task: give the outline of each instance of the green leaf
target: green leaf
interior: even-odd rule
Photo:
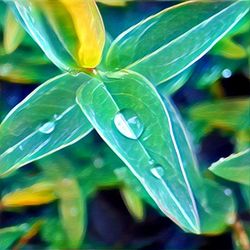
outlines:
[[[137,221],[141,221],[143,220],[145,215],[144,212],[144,208],[142,200],[140,198],[137,193],[136,193],[130,188],[126,186],[125,186],[120,189],[120,190],[122,197],[126,206],[130,213]]]
[[[250,185],[250,149],[248,149],[244,151],[236,154],[233,154],[226,158],[223,158],[216,162],[211,165],[210,170],[211,171],[215,174],[223,178],[236,182],[243,184]]]
[[[142,200],[148,203],[148,204],[160,212],[161,212],[159,208],[158,208],[156,204],[151,197],[146,191],[143,187],[140,182],[131,172],[126,166],[122,166],[124,167],[119,167],[114,170],[115,173],[118,179],[127,186],[131,189],[136,191],[136,192]]]
[[[40,238],[41,236],[42,240],[49,244],[50,249],[60,249],[65,248],[65,247],[67,243],[65,233],[61,224],[58,218],[46,216],[46,219],[44,219],[44,223],[42,225],[40,233]]]
[[[91,133],[89,136],[71,146],[59,151],[36,162],[39,167],[44,171],[49,178],[53,181],[58,178],[62,178],[70,173],[77,178],[86,198],[92,197],[98,190],[99,188],[103,188],[116,187],[121,183],[118,179],[114,173],[114,170],[119,167],[124,165],[116,155],[107,147],[105,143],[98,143],[98,148],[95,143],[94,138]],[[133,177],[131,173],[129,177]]]
[[[10,227],[0,229],[0,248],[1,250],[5,250],[10,249],[13,243],[17,240],[24,234],[27,232],[29,227],[28,224],[22,224],[22,225]]]
[[[249,110],[250,98],[236,98],[232,99],[217,100],[208,102],[200,103],[191,107],[188,112],[190,119],[195,122],[201,122],[206,124],[213,128],[221,128],[221,129],[237,131],[247,129],[250,127]]]
[[[193,69],[194,68],[190,67],[178,75],[162,84],[160,84],[157,88],[161,95],[166,96],[166,97],[171,95],[175,93],[177,91],[187,82],[191,75],[193,71]]]
[[[221,186],[217,183],[204,179],[204,186],[203,190],[195,190],[198,194],[199,198],[199,211],[201,223],[201,232],[204,234],[219,234],[225,231],[228,227],[234,223],[236,218],[235,203],[233,195],[231,189]],[[203,193],[200,192],[204,192],[203,196],[199,196]]]
[[[246,204],[247,209],[250,210],[250,189],[248,185],[241,185],[240,187],[241,193],[243,197]]]
[[[229,59],[241,59],[247,57],[247,51],[239,44],[238,44],[231,39],[229,38],[225,38],[227,39],[224,39],[219,43],[215,45],[210,54],[222,56]]]
[[[44,54],[38,52],[29,46],[30,54],[24,57],[25,51],[21,48],[15,51],[15,53],[8,54],[4,54],[0,56],[0,79],[5,81],[17,83],[26,83],[24,84],[31,83],[41,83],[61,73],[61,71],[52,64],[49,61]]]
[[[3,175],[24,165],[32,161],[36,160],[75,142],[82,138],[92,130],[92,127],[75,102],[75,93],[79,86],[87,82],[92,78],[85,74],[80,74],[76,77],[67,74],[63,74],[46,82],[34,91],[11,111],[5,118],[0,127],[0,174]]]
[[[84,113],[97,131],[114,152],[120,157],[138,179],[161,210],[174,221],[186,230],[198,233],[200,232],[199,223],[199,217],[193,192],[193,187],[198,188],[200,180],[200,178],[193,155],[182,124],[172,104],[167,100],[166,106],[153,86],[147,79],[136,73],[131,71],[125,71],[103,76],[103,82],[99,80],[94,79],[80,88],[77,97],[77,101]]]
[[[5,23],[4,32],[4,47],[7,54],[9,54],[13,52],[19,46],[22,41],[24,37],[25,33],[24,29],[20,26],[18,22],[16,21],[14,16],[10,10],[7,10]]]
[[[249,10],[249,1],[189,1],[162,11],[158,14],[154,15],[132,27],[123,33],[113,42],[106,59],[106,65],[109,70],[129,69],[140,73],[150,80],[153,84],[157,85],[173,77],[185,69],[196,61],[212,48]]]
[[[85,200],[81,191],[78,183],[75,178],[65,178],[58,182],[56,191],[60,199],[59,209],[60,215],[60,219],[64,229],[66,235],[68,239],[68,247],[74,249],[79,248],[82,242],[86,228],[86,215],[85,211],[86,209],[85,204]]]

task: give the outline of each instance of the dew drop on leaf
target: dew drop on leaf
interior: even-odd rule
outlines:
[[[144,127],[135,112],[129,109],[123,109],[116,114],[114,119],[114,123],[118,131],[123,135],[128,138],[133,139],[138,139],[141,135],[144,129]]]
[[[95,168],[99,169],[103,167],[104,165],[104,160],[100,157],[96,157],[93,162],[93,163],[95,167]]]
[[[162,166],[158,165],[156,166],[150,170],[154,177],[158,178],[156,179],[160,179],[162,178],[164,174],[164,170]]]
[[[39,132],[46,134],[49,134],[53,132],[55,128],[55,123],[53,122],[48,122],[46,123],[39,128]]]
[[[227,187],[224,191],[224,192],[226,196],[231,196],[232,194],[232,190],[228,188]]]
[[[230,78],[232,75],[232,73],[230,69],[224,69],[222,72],[223,79],[224,78]]]
[[[149,162],[150,165],[153,165],[155,163],[153,159],[150,159]]]

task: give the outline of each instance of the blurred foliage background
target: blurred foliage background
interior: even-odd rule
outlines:
[[[207,170],[212,163],[235,152],[247,149],[250,145],[250,71],[249,67],[250,53],[250,19],[248,15],[203,58],[182,73],[180,80],[172,79],[171,93],[162,86],[158,90],[163,95],[171,95],[174,102],[180,110],[191,135],[199,162],[199,166],[207,177],[216,180],[234,192],[238,207],[238,221],[234,226],[217,235],[196,236],[184,232],[159,212],[152,201],[126,167],[112,152],[95,132],[72,146],[29,165],[0,180],[0,249],[32,249],[36,248],[65,249],[73,248],[92,249],[186,249],[243,249],[238,243],[239,239],[244,242],[246,247],[250,233],[250,186],[236,184],[217,177]],[[16,23],[3,2],[0,2],[0,116],[2,120],[7,113],[36,87],[48,79],[61,73],[46,57],[34,42]],[[123,3],[117,1],[116,6],[99,4],[107,32],[114,38],[129,27],[144,18],[176,3],[172,1],[146,1]]]

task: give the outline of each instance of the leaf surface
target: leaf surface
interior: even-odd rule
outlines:
[[[72,178],[65,178],[57,183],[57,193],[60,198],[59,210],[60,214],[60,219],[68,239],[68,248],[79,248],[82,242],[83,238],[86,229],[85,222],[86,224],[85,203],[84,197],[78,183],[76,179]]]
[[[140,73],[150,80],[153,84],[157,85],[173,77],[185,69],[196,61],[212,48],[249,10],[249,1],[188,1],[188,2],[166,9],[159,13],[150,17],[127,30],[115,39],[108,53],[106,60],[107,69],[112,70],[129,69]],[[196,13],[191,16],[190,13]]]
[[[236,154],[233,154],[226,158],[222,158],[222,159],[212,164],[210,168],[209,169],[215,174],[223,178],[236,182],[243,184],[250,185],[250,149],[248,149],[244,151]]]
[[[227,130],[239,131],[242,130],[249,129],[250,125],[249,113],[250,109],[250,98],[233,98],[235,99],[230,99],[216,100],[212,102],[206,102],[200,103],[191,107],[188,112],[189,116],[192,121],[204,123],[214,128],[221,128]]]
[[[193,187],[199,187],[200,178],[192,152],[183,126],[174,108],[170,102],[164,103],[152,84],[140,75],[134,72],[129,71],[127,72],[120,72],[103,76],[103,81],[94,79],[80,88],[77,97],[77,101],[84,113],[97,131],[111,148],[124,162],[138,179],[162,211],[179,225],[186,230],[198,233],[200,229],[199,226],[199,216],[197,212],[196,203],[193,192]]]
[[[102,52],[105,41],[105,32],[101,16],[94,0],[60,0],[56,1],[52,0],[44,1],[31,0],[13,1],[7,1],[16,16],[25,29],[42,49],[51,61],[60,68],[69,71],[78,71],[82,68],[93,68],[97,66],[101,60]]]
[[[24,30],[15,19],[14,15],[13,14],[9,9],[6,14],[5,24],[4,31],[4,39],[3,41],[5,50],[7,54],[9,54],[13,52],[19,46],[23,39],[25,34],[25,32]]]
[[[0,229],[0,248],[3,250],[5,250],[10,249],[13,244],[17,240],[24,234],[28,231],[29,227],[29,225],[27,224],[21,224],[23,225],[9,227]]]
[[[2,201],[1,201],[3,206],[6,207],[13,207],[32,206],[46,204],[52,202],[57,198],[54,192],[54,186],[52,183],[46,182],[41,182],[33,185],[29,187],[23,188],[24,189],[14,191],[3,196]]]
[[[92,127],[75,102],[75,94],[77,89],[83,84],[90,80],[90,76],[84,74],[80,74],[76,77],[67,74],[63,74],[48,81],[39,87],[13,109],[5,118],[0,127],[0,174],[5,174],[22,166],[73,143],[82,138],[92,130]]]

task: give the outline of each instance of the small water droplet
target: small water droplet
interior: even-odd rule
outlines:
[[[222,76],[225,78],[230,78],[232,75],[232,73],[230,69],[224,69],[222,72]]]
[[[73,77],[77,77],[80,73],[79,71],[75,70],[71,70],[73,69],[69,70],[69,72]]]
[[[226,158],[222,157],[218,160],[218,163],[220,163],[224,161],[225,159]]]
[[[93,163],[95,167],[99,169],[103,167],[104,166],[104,162],[102,158],[100,157],[98,157],[94,159]]]
[[[72,207],[70,210],[71,217],[72,216],[74,217],[77,216],[78,212],[76,208]]]
[[[68,187],[72,186],[72,180],[68,178],[64,178],[61,182],[61,183],[64,187]]]
[[[9,148],[8,150],[6,150],[5,154],[9,154],[13,152],[15,149],[15,147],[13,147]]]
[[[55,123],[53,122],[48,122],[46,123],[39,128],[39,130],[40,132],[45,134],[49,134],[53,132],[55,128]]]
[[[154,165],[155,161],[153,159],[149,159],[149,163],[150,165]]]
[[[227,187],[224,191],[224,194],[227,196],[231,196],[232,194],[232,190],[228,188]]]
[[[22,152],[24,149],[22,145],[20,145],[19,148]]]
[[[126,137],[132,139],[138,139],[141,135],[144,129],[144,127],[135,112],[129,109],[124,109],[119,112],[116,115],[114,119],[114,123],[119,132]]]
[[[158,178],[156,179],[161,179],[164,175],[164,170],[162,166],[158,165],[156,166],[150,170],[154,177]]]

